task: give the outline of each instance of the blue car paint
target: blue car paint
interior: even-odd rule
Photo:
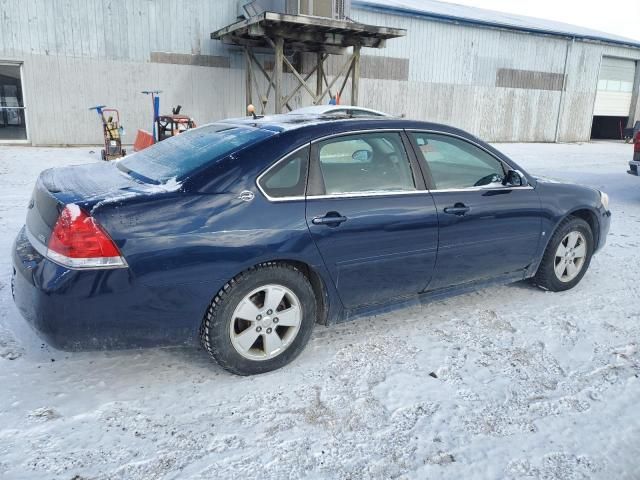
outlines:
[[[365,198],[332,198],[307,200],[307,222],[313,238],[331,275],[335,280],[342,303],[347,309],[369,304],[380,304],[393,298],[411,295],[426,290],[433,274],[438,246],[438,216],[431,196],[425,191],[421,193],[396,196]],[[310,220],[330,212],[338,212],[349,219],[339,226],[314,225]]]
[[[323,306],[323,322],[329,324],[494,284],[532,277],[555,227],[572,211],[587,210],[597,222],[597,248],[603,245],[609,225],[609,214],[600,204],[599,192],[587,187],[541,182],[524,173],[533,189],[514,203],[515,192],[490,197],[491,206],[478,204],[476,219],[462,220],[443,214],[442,206],[457,200],[453,193],[430,193],[420,181],[423,191],[399,197],[316,199],[270,202],[257,189],[256,178],[282,156],[323,136],[368,129],[425,130],[454,134],[481,145],[515,169],[523,170],[497,150],[461,130],[441,125],[394,119],[323,121],[311,118],[293,120],[287,116],[257,120],[240,119],[227,121],[273,130],[277,134],[261,143],[239,151],[198,170],[174,190],[137,183],[111,164],[97,164],[45,171],[38,180],[26,221],[32,234],[44,243],[63,205],[74,202],[90,212],[117,243],[128,264],[128,269],[70,270],[39,255],[22,229],[13,248],[14,299],[24,317],[54,346],[66,349],[109,348],[188,343],[196,340],[201,321],[213,296],[239,273],[266,261],[291,261],[304,265],[313,273]],[[317,226],[308,222],[315,216],[338,210],[350,219],[339,227]],[[239,195],[246,190],[255,194],[253,201],[243,201]],[[482,226],[482,219],[491,218],[492,226]],[[480,191],[474,202],[485,200]],[[507,246],[519,238],[523,243]]]
[[[524,272],[532,261],[540,239],[542,222],[539,197],[534,189],[519,188],[490,191],[475,190],[467,192],[434,192],[433,196],[439,213],[440,223],[440,233],[438,255],[438,265],[432,288],[441,288],[458,285],[472,281],[482,280],[517,271]],[[443,213],[445,208],[461,202],[471,209],[463,216]]]

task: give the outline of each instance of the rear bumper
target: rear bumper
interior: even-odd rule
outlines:
[[[176,286],[152,287],[137,284],[129,269],[81,270],[71,270],[57,264],[44,257],[34,249],[22,228],[13,245],[13,262],[12,291],[15,303],[22,315],[48,344],[56,348],[64,350],[84,350],[129,348],[164,345],[192,344],[197,341],[197,330],[206,306],[192,300],[192,288]]]
[[[640,176],[640,158],[637,158],[639,159],[629,162],[629,170],[626,172],[632,175]],[[640,157],[640,154],[636,156]]]

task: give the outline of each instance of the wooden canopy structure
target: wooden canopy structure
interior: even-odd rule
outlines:
[[[303,87],[313,99],[313,104],[319,104],[327,97],[341,96],[351,77],[351,105],[357,105],[360,74],[360,52],[362,47],[383,48],[386,40],[406,35],[406,30],[362,24],[351,21],[320,17],[269,12],[265,12],[239,21],[210,34],[211,38],[244,48],[246,63],[246,104],[253,104],[254,86],[261,103],[263,114],[266,110],[270,92],[274,92],[273,112],[280,113],[286,108],[291,111],[290,101]],[[314,66],[303,75],[287,57],[297,52],[315,54]],[[331,81],[327,78],[325,65],[330,55],[341,55],[347,57]],[[283,77],[285,66],[297,80],[297,85],[290,91],[284,92]],[[272,53],[274,57],[273,69],[267,69],[256,55],[263,52]],[[261,94],[256,77],[258,72],[264,76],[268,83],[266,95]],[[315,85],[308,83],[315,73]]]

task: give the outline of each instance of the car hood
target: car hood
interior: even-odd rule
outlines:
[[[556,179],[548,177],[540,176],[533,176],[531,177],[537,181],[537,182],[550,183],[554,183],[559,184],[568,183],[568,182],[560,180],[561,179]]]

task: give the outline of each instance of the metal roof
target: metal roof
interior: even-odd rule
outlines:
[[[352,0],[353,7],[368,9],[395,14],[417,16],[439,21],[509,29],[531,33],[576,38],[595,41],[599,41],[633,47],[640,48],[640,41],[565,23],[490,10],[450,3],[446,3],[433,0]]]

